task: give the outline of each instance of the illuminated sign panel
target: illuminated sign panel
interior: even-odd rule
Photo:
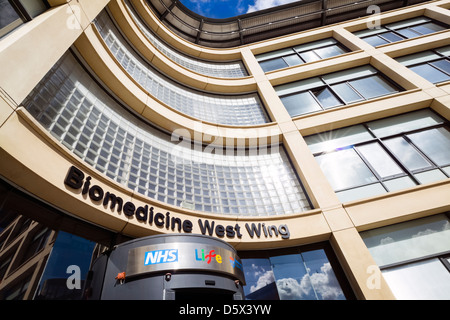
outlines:
[[[200,243],[163,243],[165,244],[151,245],[134,248],[129,250],[126,272],[127,277],[130,277],[147,273],[156,272],[164,272],[184,270],[189,270],[213,272],[228,274],[245,283],[242,265],[240,258],[234,252],[223,247],[208,245],[204,245]]]

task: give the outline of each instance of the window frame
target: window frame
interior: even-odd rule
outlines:
[[[258,251],[238,251],[238,254],[241,260],[248,259],[266,259],[270,261],[270,257],[278,257],[278,256],[299,254],[317,250],[323,250],[332,268],[334,274],[337,280],[346,300],[352,300],[356,299],[353,291],[344,272],[343,268],[339,262],[337,257],[330,243],[328,242],[320,242],[312,244],[287,248],[273,249]]]
[[[450,72],[444,70],[436,66],[432,65],[432,63],[437,61],[444,60],[448,61],[450,64],[450,55],[446,55],[438,51],[441,48],[434,48],[429,50],[423,51],[408,55],[401,57],[403,58],[414,55],[420,53],[426,52],[430,52],[438,56],[438,57],[422,62],[413,63],[411,64],[407,64],[400,62],[404,65],[409,69],[413,68],[414,67],[425,65],[429,65],[431,67],[448,76],[449,79],[442,81],[432,83],[436,84],[445,82],[450,81]],[[446,47],[448,46],[443,46]]]
[[[389,271],[393,269],[404,267],[418,263],[425,262],[430,262],[434,260],[438,260],[442,265],[442,266],[450,275],[450,249],[442,251],[439,252],[431,253],[413,258],[385,264],[377,264],[381,272],[385,271]],[[441,215],[446,218],[450,221],[450,212],[444,212],[442,213],[437,213],[437,214],[411,220],[392,224],[386,226],[368,230],[369,231],[378,229],[382,229],[386,227],[392,226],[399,225],[413,221],[418,221],[433,217],[436,217]],[[365,243],[365,239],[363,235],[365,231],[360,234]],[[385,235],[389,236],[389,233],[385,233]]]
[[[366,75],[362,75],[335,82],[331,84],[324,79],[325,75],[321,75],[313,78],[319,79],[322,83],[322,85],[312,88],[304,90],[297,91],[286,94],[279,95],[280,99],[286,98],[295,95],[307,92],[312,96],[315,101],[322,110],[315,111],[303,113],[290,114],[292,118],[299,116],[322,111],[334,108],[341,106],[348,105],[377,98],[404,91],[404,89],[381,72],[374,68],[369,65],[366,65],[371,68],[376,72]],[[359,80],[371,78],[377,76],[387,83],[389,85],[397,90],[396,92],[379,95],[375,97],[369,98],[365,98],[365,96],[351,84],[351,82]],[[313,92],[324,88],[328,89],[333,95],[341,104],[331,107],[324,107],[320,102]],[[342,85],[340,84],[345,84],[353,90],[361,99],[353,101],[347,103],[341,95],[337,91],[333,89],[333,86]],[[337,73],[341,71],[337,71]]]
[[[34,18],[28,11],[25,7],[21,2],[21,0],[7,0],[11,8],[15,11],[19,18],[6,25],[2,28],[0,28],[0,39],[23,24],[30,21]],[[48,9],[51,7],[47,0],[34,0],[40,2]]]
[[[396,23],[396,22],[380,26],[384,31],[378,33],[360,37],[360,38],[368,43],[365,39],[371,37],[377,37],[381,39],[387,43],[375,45],[375,47],[388,44],[415,38],[418,37],[436,33],[437,32],[422,34],[415,30],[411,28],[431,23],[448,29],[450,26],[440,21],[423,16],[423,17],[429,21],[423,21],[416,24],[409,25],[395,29],[389,26]],[[392,41],[382,35],[388,33],[392,33],[397,36],[402,38],[402,40]],[[407,37],[399,32],[405,30],[408,29],[415,33],[417,33],[417,37]],[[414,19],[414,18],[411,19],[401,20],[397,22],[406,21]]]
[[[286,53],[282,55],[276,57],[268,58],[259,58],[262,60],[258,60],[258,56],[256,56],[258,62],[265,73],[280,70],[291,67],[312,62],[329,58],[332,58],[330,57],[322,58],[319,54],[315,52],[317,50],[335,46],[345,52],[338,55],[332,57],[336,57],[346,53],[351,52],[351,50],[335,39],[331,37],[316,41],[311,42],[311,44],[325,40],[329,39],[331,41],[335,42],[331,44],[326,44],[320,45],[311,49],[297,50],[298,45],[294,47],[290,47],[274,51],[272,52],[274,53],[278,51],[286,51]],[[279,68],[267,70],[263,68],[262,64],[271,61],[281,60],[286,66]],[[306,61],[301,55],[307,52],[311,52],[318,57],[318,59],[310,62]],[[285,58],[289,56],[295,56],[300,59],[302,63],[295,65],[291,65],[287,62]]]
[[[450,122],[438,114],[434,110],[430,109],[429,110],[437,115],[442,121],[441,123],[427,126],[381,137],[376,135],[374,131],[368,125],[371,121],[366,122],[358,125],[362,125],[372,137],[361,142],[355,143],[348,146],[343,146],[330,150],[313,153],[314,158],[323,155],[338,152],[350,148],[356,152],[356,153],[367,167],[370,170],[377,180],[376,182],[371,182],[334,190],[335,193],[339,193],[348,191],[367,186],[379,184],[384,188],[387,193],[391,192],[385,182],[404,177],[409,177],[417,185],[423,185],[415,175],[420,173],[438,170],[448,178],[450,178],[450,174],[443,169],[450,166],[450,158],[448,163],[443,165],[439,165],[428,156],[409,138],[406,136],[416,133],[428,131],[440,128],[444,128],[450,132]],[[385,177],[381,177],[377,171],[373,167],[370,162],[358,149],[359,146],[367,145],[373,143],[378,143],[381,147],[398,166],[403,170],[404,174],[397,174]],[[411,170],[404,164],[386,144],[384,141],[401,137],[411,146],[431,165],[429,167]],[[329,131],[318,134],[325,134],[330,133],[333,131]],[[416,111],[412,111],[404,114],[412,113]],[[382,118],[387,119],[392,117]]]

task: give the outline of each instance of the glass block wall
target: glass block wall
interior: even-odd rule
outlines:
[[[172,141],[170,135],[153,128],[134,117],[101,89],[84,70],[72,54],[68,53],[58,62],[22,104],[57,139],[78,156],[101,172],[118,182],[148,197],[170,204],[212,213],[260,216],[285,214],[299,212],[311,209],[309,202],[282,146],[273,146],[264,151],[238,150],[230,154],[226,152],[204,152],[182,142]]]
[[[201,120],[219,124],[244,126],[261,124],[269,122],[269,120],[262,103],[257,93],[253,93],[240,95],[223,95],[206,93],[191,89],[179,84],[158,72],[146,61],[137,54],[122,36],[116,27],[106,11],[103,11],[96,20],[95,23],[102,37],[114,56],[127,72],[147,91],[156,98],[171,107],[186,114]]]
[[[243,61],[221,62],[215,62],[202,60],[179,53],[156,36],[151,29],[146,26],[137,15],[129,1],[124,1],[130,15],[133,20],[144,35],[156,48],[173,61],[182,66],[192,71],[208,76],[222,78],[239,78],[249,76],[249,75],[242,62]]]

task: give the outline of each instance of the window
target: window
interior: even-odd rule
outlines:
[[[246,126],[266,123],[270,121],[263,104],[257,93],[236,94],[230,95],[212,93],[195,90],[180,84],[156,69],[149,62],[145,60],[131,47],[110,18],[105,10],[96,20],[96,25],[105,43],[126,72],[145,90],[155,98],[178,111],[201,120],[221,124]]]
[[[14,8],[10,3],[8,0],[0,0],[0,36],[4,35],[5,34],[21,24],[23,21]]]
[[[381,45],[413,38],[447,29],[448,25],[442,23],[425,17],[417,17],[415,18],[401,21],[385,25],[378,28],[363,30],[353,33],[375,47]]]
[[[214,62],[195,58],[179,52],[163,41],[154,33],[152,29],[146,26],[134,9],[130,2],[127,0],[124,3],[128,10],[133,20],[149,41],[160,51],[173,61],[195,72],[206,75],[211,76],[225,78],[236,78],[245,77],[249,75],[242,61],[224,62],[226,61]],[[98,28],[101,25],[103,18],[106,14],[105,10],[97,17],[96,24]]]
[[[68,233],[60,231],[53,245],[52,251],[46,263],[46,267],[40,279],[38,288],[34,300],[78,300],[82,299],[84,285],[89,269],[96,243]],[[80,268],[80,288],[69,289],[64,281],[63,283],[59,280],[68,278],[68,267],[74,265]]]
[[[438,83],[450,80],[450,45],[445,47],[439,48],[418,53],[398,58],[396,60],[415,72],[432,83]]]
[[[398,92],[401,88],[392,83],[379,72],[371,66],[362,66],[317,77],[311,78],[280,86],[275,88],[279,96],[287,110],[292,117],[313,112],[324,110],[360,101],[368,100],[374,98]]]
[[[5,289],[4,292],[0,292],[0,298],[3,300],[23,300],[31,282],[33,274],[32,273],[28,275],[27,275],[17,283],[15,284],[10,288]]]
[[[328,38],[321,40],[304,44],[291,48],[284,49],[259,55],[256,57],[264,71],[267,72],[301,64],[319,60],[343,54],[344,53],[349,52],[349,50],[332,38]]]
[[[2,257],[2,259],[0,262],[0,283],[2,282],[7,271],[9,267],[12,260],[13,254],[14,253],[12,253],[5,257]]]
[[[410,113],[337,130],[306,137],[306,141],[329,182],[343,202],[381,194],[417,185],[440,180],[450,177],[450,128],[449,123],[430,110],[425,109]]]
[[[361,235],[371,254],[382,271],[384,277],[397,299],[450,299],[450,267],[449,263],[450,243],[450,220],[447,213],[433,216],[363,232]]]
[[[320,244],[311,247],[307,247],[259,252],[239,252],[242,261],[246,282],[244,289],[246,300],[339,300],[352,299],[353,295],[331,250],[329,245]]]
[[[24,22],[29,21],[46,10],[49,6],[46,0],[31,0],[27,1],[23,0],[0,0],[0,37],[8,33],[20,25]]]
[[[38,230],[37,230],[33,236],[27,244],[27,248],[21,260],[21,263],[25,263],[27,260],[31,258],[41,250],[44,248],[50,235],[52,231],[46,227],[42,227]]]

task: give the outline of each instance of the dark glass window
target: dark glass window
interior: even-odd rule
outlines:
[[[2,281],[6,273],[6,272],[9,267],[12,260],[12,254],[10,254],[10,255],[6,257],[2,257],[2,258],[0,262],[0,282]]]
[[[7,26],[17,20],[21,18],[20,17],[9,2],[8,0],[0,0],[0,29],[1,29]]]
[[[418,17],[385,25],[378,28],[362,30],[354,33],[355,34],[373,46],[377,46],[389,43],[391,43],[413,38],[433,33],[447,29],[448,25],[431,19],[426,17]]]
[[[288,67],[302,64],[340,55],[350,51],[345,47],[332,38],[328,38],[321,40],[304,44],[291,48],[283,49],[259,55],[256,57],[259,62],[262,69],[266,72],[277,70]]]
[[[417,53],[395,59],[432,83],[438,83],[446,81],[450,81],[450,46],[438,48]]]
[[[150,126],[140,124],[89,77],[72,54],[67,54],[61,59],[23,103],[40,123],[50,124],[47,129],[68,148],[84,160],[120,183],[146,196],[182,207],[224,214],[231,213],[251,215],[291,213],[300,211],[299,205],[304,205],[309,211],[310,205],[302,190],[301,182],[296,178],[291,165],[283,147],[272,144],[270,150],[259,148],[256,153],[249,149],[223,150],[212,148],[207,153],[191,144],[176,139]],[[80,121],[79,115],[86,106],[90,108],[88,120]],[[237,197],[236,191],[242,190],[250,192],[253,197],[245,197],[249,201]],[[85,136],[87,144],[71,137]],[[205,196],[193,192],[201,187],[205,192]],[[252,119],[253,114],[247,110],[241,113]],[[285,187],[281,189],[276,187],[279,181]],[[117,135],[113,143],[109,136]],[[83,154],[77,152],[81,147],[85,150]],[[297,186],[293,181],[299,181],[298,188],[294,191]],[[55,87],[59,89],[48,95]],[[236,156],[232,162],[231,152]],[[267,170],[276,166],[276,170]],[[284,180],[290,180],[287,186]],[[242,107],[234,105],[238,110]],[[220,181],[216,177],[225,179]]]
[[[300,115],[323,110],[363,100],[367,100],[401,91],[401,88],[391,82],[370,65],[360,67],[333,73],[296,82],[276,87],[276,90],[287,110],[292,117]]]
[[[328,244],[321,244],[311,247],[303,247],[284,250],[276,250],[260,252],[239,252],[243,264],[246,281],[244,291],[247,300],[339,300],[352,299],[353,295],[330,248]]]
[[[303,63],[303,62],[299,56],[295,54],[291,54],[293,55],[289,55],[283,58],[285,62],[286,62],[288,66],[293,66],[298,65]]]
[[[38,290],[35,300],[75,300],[82,299],[84,284],[90,265],[92,256],[96,243],[65,232],[59,232],[54,245],[45,270],[41,278]],[[68,278],[76,272],[80,276],[79,281],[74,277],[74,281],[71,282],[71,288],[68,288],[67,283]]]
[[[410,113],[337,130],[306,137],[305,139],[324,173],[340,199],[344,202],[381,194],[406,188],[417,185],[440,180],[450,177],[450,127],[448,122],[430,110],[425,109]]]
[[[16,27],[23,23],[23,20],[8,0],[0,0],[0,37],[14,29]]]

